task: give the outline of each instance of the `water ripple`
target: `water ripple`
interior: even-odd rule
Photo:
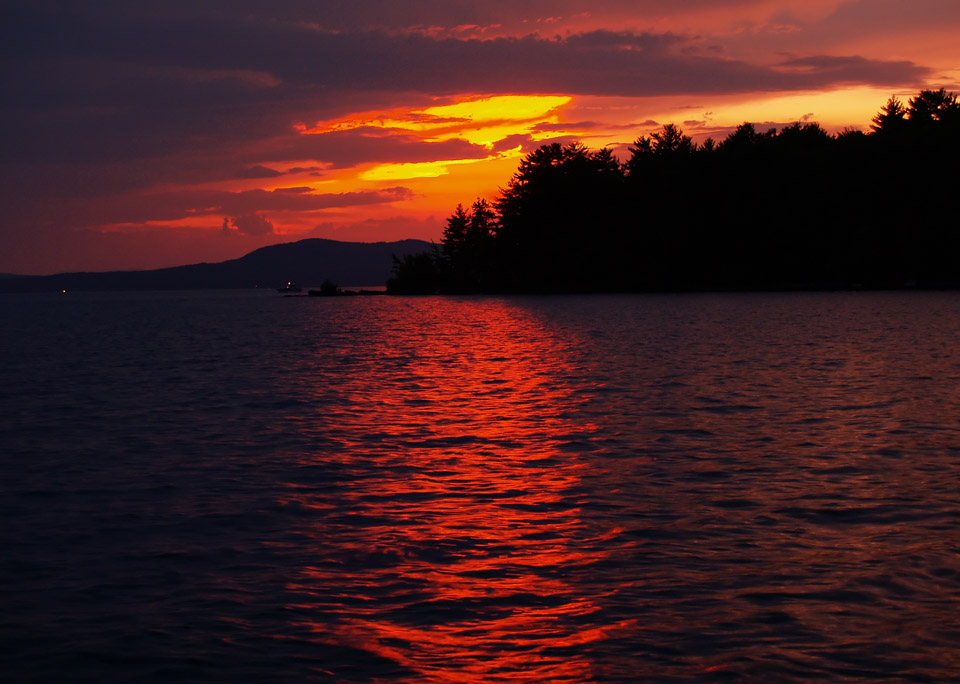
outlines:
[[[419,299],[389,298],[280,299],[237,293],[4,298],[0,343],[14,363],[2,369],[0,527],[1,667],[15,681],[147,681],[528,682],[715,681],[959,681],[960,491],[956,338],[960,332],[960,300],[953,294],[754,295]]]

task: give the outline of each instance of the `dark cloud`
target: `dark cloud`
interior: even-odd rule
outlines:
[[[188,209],[190,213],[226,213],[230,214],[253,213],[257,211],[293,211],[304,212],[315,211],[337,207],[348,207],[393,202],[411,198],[414,194],[408,188],[396,187],[380,190],[322,194],[310,192],[298,188],[291,192],[287,189],[271,191],[261,190],[252,190],[241,192],[196,192],[192,191],[181,193],[182,198],[190,205]],[[198,212],[194,207],[204,207]]]
[[[74,3],[39,1],[7,5],[1,50],[0,84],[5,96],[0,109],[0,142],[8,162],[120,163],[131,160],[162,157],[181,151],[194,157],[225,154],[225,150],[281,136],[295,119],[308,123],[362,106],[385,107],[415,93],[432,95],[505,92],[643,96],[684,93],[720,93],[803,90],[853,83],[892,86],[918,83],[929,71],[908,61],[871,60],[864,57],[798,56],[773,68],[703,52],[685,53],[691,39],[679,35],[600,30],[549,38],[534,34],[465,40],[399,32],[359,30],[361,10],[317,9],[330,3],[287,2],[275,10],[258,3],[175,2],[144,6],[140,3]],[[289,146],[274,160],[336,157],[335,165],[350,165],[353,155],[336,145],[336,136]],[[482,24],[492,10],[455,3],[426,3],[442,24],[444,15]],[[357,149],[385,149],[402,141],[352,137]],[[409,15],[410,9],[360,1],[356,7],[375,7],[382,17]],[[292,156],[299,145],[319,148],[315,155]],[[608,11],[622,11],[627,3],[607,2]]]
[[[170,109],[164,101],[171,94],[181,103],[240,105],[269,98],[287,103],[320,87],[329,93],[367,90],[442,93],[503,91],[643,95],[689,92],[734,92],[754,89],[810,87],[811,81],[794,81],[787,75],[737,60],[683,54],[689,40],[678,35],[599,30],[546,39],[536,34],[487,40],[443,38],[378,31],[334,31],[297,21],[255,21],[241,12],[186,15],[173,12],[113,14],[76,11],[56,15],[37,12],[25,19],[10,48],[18,61],[55,61],[60,70],[46,76],[60,77],[56,90],[34,94],[32,99],[122,105],[119,94],[135,95],[135,100]],[[901,70],[886,73],[881,62],[863,78],[885,84],[905,78]],[[18,90],[27,95],[24,85],[37,85],[33,73]],[[37,35],[57,36],[55,41],[35,41]],[[131,78],[122,66],[136,70],[141,78]],[[162,82],[177,92],[153,87]]]
[[[278,188],[272,191],[276,193],[299,194],[305,194],[313,192],[313,188],[306,186],[296,186],[292,187],[286,187]]]
[[[280,171],[261,165],[256,165],[239,170],[234,176],[239,179],[260,179],[273,178],[284,175],[284,172]]]
[[[314,166],[310,167],[292,167],[287,170],[287,173],[291,174],[308,173],[316,175],[323,171],[322,167]]]
[[[401,201],[413,197],[412,191],[402,186],[378,190],[323,194],[311,192],[310,188],[284,188],[272,191],[258,189],[239,192],[196,190],[135,194],[81,201],[62,207],[61,211],[72,215],[72,225],[80,227],[115,224],[142,224],[148,222],[170,222],[189,218],[215,215],[246,216],[267,212],[319,212],[327,209],[363,206]]]
[[[466,40],[375,31],[333,32],[290,21],[254,21],[241,12],[190,12],[185,8],[110,14],[81,5],[55,5],[62,13],[43,12],[48,2],[9,18],[5,63],[0,72],[5,99],[0,106],[0,140],[7,163],[121,164],[143,159],[168,159],[182,153],[199,163],[256,145],[262,155],[265,140],[280,154],[267,156],[274,161],[312,159],[343,167],[372,158],[430,160],[412,151],[413,141],[356,131],[311,138],[289,135],[293,121],[311,122],[364,106],[382,107],[425,95],[508,92],[643,96],[671,94],[807,90],[854,83],[894,87],[919,82],[929,71],[908,61],[871,60],[864,57],[801,56],[770,67],[710,54],[683,54],[688,40],[677,35],[599,31],[548,39],[536,35]],[[470,156],[467,143],[451,142],[447,146],[464,148],[432,159]]]
[[[519,145],[525,150],[531,147],[534,141],[529,134],[515,134],[502,139],[493,145],[493,152],[500,153],[514,149]]]
[[[194,0],[168,0],[148,6],[123,0],[98,0],[93,7],[66,0],[30,0],[21,3],[35,12],[55,13],[69,19],[96,16],[101,28],[119,27],[137,20],[168,21],[222,21],[225,15],[233,15],[254,24],[279,23],[314,25],[330,31],[357,31],[377,29],[399,32],[413,30],[428,34],[447,33],[489,32],[498,26],[504,33],[535,28],[553,32],[563,25],[589,17],[601,21],[605,18],[611,23],[623,23],[626,16],[645,16],[655,18],[717,5],[715,0],[673,0],[669,4],[659,0],[593,0],[586,12],[582,0],[486,0],[482,3],[444,0],[419,0],[415,3],[378,0],[325,1],[309,0],[232,0],[225,2]],[[725,0],[724,5],[730,9],[764,5],[764,0]],[[13,8],[9,14],[26,14],[23,8]],[[70,38],[65,31],[53,34],[62,39]]]
[[[369,127],[311,135],[293,135],[276,142],[275,147],[270,153],[272,157],[279,160],[312,159],[329,164],[332,168],[343,168],[371,162],[424,162],[451,159],[483,159],[488,153],[485,147],[457,139],[438,142],[426,142],[420,138],[398,130]]]
[[[909,82],[923,75],[913,63],[906,61],[878,61],[856,56],[839,56],[817,55],[801,58],[790,59],[782,62],[778,65],[780,69],[799,78],[807,78],[815,81],[822,80],[833,84],[850,83],[870,83],[876,85],[893,85]]]
[[[245,215],[236,217],[230,219],[229,224],[234,229],[240,234],[244,235],[259,236],[274,234],[274,225],[263,215],[255,213]],[[224,219],[224,228],[227,228],[227,219]]]

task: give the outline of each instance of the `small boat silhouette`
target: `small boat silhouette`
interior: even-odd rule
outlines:
[[[297,293],[302,292],[302,288],[298,285],[290,281],[288,281],[285,286],[277,288],[278,293]]]

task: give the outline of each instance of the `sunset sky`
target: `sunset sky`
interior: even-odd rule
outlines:
[[[416,0],[164,0],[18,1],[4,2],[0,14],[3,60],[0,253],[0,272],[28,273],[158,267],[238,257],[260,246],[312,237],[365,242],[406,238],[439,239],[445,219],[459,203],[495,197],[525,153],[546,142],[580,140],[590,148],[611,147],[623,161],[633,140],[673,121],[696,139],[721,138],[743,120],[764,128],[815,120],[832,132],[848,127],[864,129],[891,94],[906,98],[925,86],[960,92],[960,3],[955,0],[565,0]]]

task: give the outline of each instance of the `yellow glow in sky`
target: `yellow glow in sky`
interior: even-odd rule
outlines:
[[[527,121],[534,120],[541,121],[543,117],[569,103],[573,97],[565,96],[551,96],[508,95],[477,99],[462,100],[454,104],[431,107],[423,110],[422,113],[431,117],[466,119],[476,122],[507,121]]]
[[[365,181],[389,181],[422,178],[435,178],[448,175],[452,166],[459,166],[487,162],[493,159],[518,158],[522,156],[522,149],[520,145],[513,149],[490,157],[475,159],[466,159],[416,163],[394,163],[377,165],[360,173],[358,179]]]
[[[505,95],[485,98],[466,98],[452,104],[435,106],[409,111],[398,110],[377,114],[358,114],[341,119],[317,123],[313,129],[302,129],[303,134],[318,134],[372,127],[404,131],[422,135],[425,141],[432,142],[459,139],[488,147],[509,135],[530,134],[538,123],[558,123],[560,110],[572,101],[573,97],[541,95]]]
[[[387,181],[418,178],[435,178],[449,174],[448,167],[452,165],[475,163],[483,159],[468,159],[466,160],[450,160],[431,162],[409,163],[393,163],[377,165],[360,173],[357,178],[366,181]]]

